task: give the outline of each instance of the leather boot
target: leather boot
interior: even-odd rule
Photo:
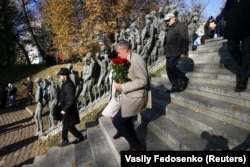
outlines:
[[[189,80],[190,79],[186,78],[184,79],[179,82],[181,91],[183,91],[187,88],[189,81]]]
[[[117,132],[113,137],[113,139],[117,139],[121,137],[121,134]]]
[[[64,140],[57,146],[62,147],[66,146],[70,144],[68,140]]]
[[[248,80],[247,78],[240,78],[235,88],[235,92],[241,92],[245,90],[247,88]]]

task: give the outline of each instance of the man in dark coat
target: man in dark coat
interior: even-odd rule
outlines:
[[[26,86],[26,93],[28,97],[28,105],[32,105],[33,97],[32,93],[33,95],[33,80],[32,82],[31,77],[27,77],[27,82],[25,82],[27,83],[23,82],[23,85]]]
[[[224,38],[228,39],[228,49],[231,55],[236,61],[238,64],[240,68],[239,72],[236,78],[236,83],[235,92],[240,92],[244,91],[247,87],[248,81],[250,74],[250,14],[249,10],[250,4],[250,0],[227,0],[227,1],[224,8],[222,13],[226,22],[226,25],[224,34]],[[242,50],[242,52],[240,48],[240,44],[241,44]]]
[[[187,78],[183,72],[179,70],[177,66],[180,61],[182,57],[186,57],[188,52],[189,42],[188,28],[185,24],[178,22],[178,21],[175,15],[171,13],[169,13],[163,18],[166,22],[168,30],[167,35],[165,48],[166,58],[166,69],[169,80],[171,82],[172,86],[170,92],[179,92],[185,90],[188,84],[189,79]]]
[[[59,72],[58,71],[59,78],[62,83],[60,94],[60,104],[61,110],[60,112],[62,116],[62,126],[63,124],[62,133],[62,142],[59,146],[65,146],[69,144],[68,137],[68,131],[70,131],[76,138],[76,140],[72,142],[75,144],[80,142],[84,140],[84,137],[81,132],[80,132],[76,129],[75,125],[80,123],[80,121],[75,95],[76,89],[74,84],[70,78],[69,77],[69,70],[66,68],[61,68]]]

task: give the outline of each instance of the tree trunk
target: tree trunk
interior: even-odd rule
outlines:
[[[27,61],[28,65],[31,66],[31,62],[29,58],[28,53],[23,45],[17,40],[14,42],[16,42],[23,52]]]
[[[46,57],[45,53],[37,41],[36,37],[30,24],[30,23],[27,13],[25,6],[25,4],[24,0],[22,0],[22,4],[24,12],[28,27],[32,36],[33,40],[34,40],[39,52],[45,61],[47,59],[47,55]]]

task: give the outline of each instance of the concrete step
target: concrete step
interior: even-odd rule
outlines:
[[[194,108],[199,111],[207,115],[220,120],[223,121],[227,122],[244,129],[250,130],[250,108],[236,105],[228,102],[225,102],[211,98],[207,97],[200,96],[196,96],[192,94],[186,92],[183,92],[179,93],[175,93],[171,94],[171,102],[187,107],[190,109]]]
[[[194,58],[190,57],[182,58],[177,67],[181,69],[182,71],[186,72],[190,72],[197,71],[195,70],[204,67],[204,69],[209,69],[205,72],[212,72],[214,71],[213,67],[214,68],[219,70],[220,69],[222,70],[231,72],[235,74],[238,73],[239,68],[237,64],[232,58],[228,57],[224,58],[220,57],[220,55],[206,56],[200,57],[198,54],[198,58]]]
[[[149,131],[148,124],[148,120],[144,120],[144,117],[142,117],[143,113],[145,116],[145,113],[150,113],[156,112],[152,109],[146,109],[139,115],[138,116],[138,120],[139,121],[135,122],[135,126],[138,138],[143,142],[144,142],[145,146],[147,151],[172,151],[173,149],[165,143],[160,140],[159,139],[157,136],[156,137],[150,129]]]
[[[192,110],[193,109],[202,113],[209,116],[225,122],[230,123],[238,127],[248,130],[250,130],[250,112],[249,114],[250,109],[249,107],[245,107],[233,104],[233,103],[226,102],[208,97],[201,96],[194,94],[186,92],[182,92],[178,93],[173,93],[170,95],[171,97],[171,103],[177,104],[183,106]],[[163,94],[162,93],[160,97],[158,92],[162,92],[164,91],[166,92],[166,88],[162,87],[155,87],[152,92],[154,97],[168,100],[169,99],[169,95],[167,93]]]
[[[190,150],[203,150],[206,148],[207,142],[208,141],[204,140],[192,132],[186,129],[172,121],[163,116],[159,112],[155,111],[156,112],[143,112],[142,115],[143,119],[148,120],[148,129],[163,142],[165,143],[174,150],[178,151],[183,150],[187,151]]]
[[[177,103],[169,103],[167,95],[165,99],[161,96],[167,93],[163,89],[155,94],[162,93],[160,98],[153,98],[153,107],[156,112],[179,125],[195,133],[196,135],[201,136],[209,142],[211,147],[211,143],[217,147],[224,150],[229,149],[249,150],[250,143],[249,130],[245,130],[226,122],[218,120],[217,118],[210,117],[209,115],[205,115],[201,113],[199,109],[194,107],[191,109],[187,107],[178,105]],[[156,119],[155,116],[150,116],[151,119]],[[214,147],[210,148],[211,149]]]
[[[97,123],[96,125],[91,127],[89,125],[87,129],[87,135],[89,140],[90,148],[91,146],[92,155],[94,159],[95,165],[93,166],[100,167],[118,167],[119,165],[119,163],[116,158],[113,152],[110,147],[108,142],[105,137],[99,125]]]
[[[61,167],[76,166],[93,167],[94,165],[93,159],[90,147],[89,142],[86,138],[86,140],[80,143],[76,144],[71,144],[67,146],[61,147],[56,146],[50,147],[45,155],[37,156],[35,158],[32,164],[26,165],[23,166],[25,167],[38,167],[36,166],[43,167],[47,167],[52,165],[55,167]],[[70,142],[74,140],[70,138]]]
[[[34,158],[34,160],[32,164],[23,165],[22,167],[38,167],[42,166],[43,162],[45,161],[46,155],[47,154],[43,155],[37,156]]]
[[[249,131],[240,128],[219,120],[212,118],[197,111],[188,109],[188,108],[181,106],[177,104],[169,104],[166,108],[166,117],[198,135],[202,136],[205,134],[209,134],[209,136],[220,136],[221,139],[224,138],[224,142],[218,141],[213,141],[214,144],[218,146],[224,150],[230,150],[236,147],[242,143],[248,135]],[[249,143],[249,148],[250,146],[250,139],[245,143]]]
[[[238,73],[239,69],[238,65],[234,62],[232,62],[229,64],[223,64],[210,62],[210,60],[206,60],[202,60],[198,63],[194,63],[194,62],[192,59],[188,58],[183,58],[177,66],[180,70],[186,73],[189,72],[198,72],[215,73],[221,73],[230,74],[234,74],[236,75]],[[209,64],[204,62],[208,62],[207,61],[209,62]],[[211,61],[215,61],[213,60],[211,60]],[[200,60],[195,60],[198,61]]]
[[[216,73],[232,74],[234,75],[238,73],[239,69],[239,67],[235,64],[227,64],[229,65],[223,64],[194,64],[194,66],[193,71],[197,72],[201,72]]]
[[[236,85],[236,75],[228,73],[229,74],[217,73],[218,74],[214,73],[198,72],[193,72],[191,73],[187,73],[186,76],[191,79],[193,83],[204,83],[212,85],[216,85],[229,86],[235,87]],[[249,90],[250,83],[248,83],[248,87],[247,90]],[[167,75],[163,76],[166,77],[167,77]]]
[[[148,131],[147,126],[147,124],[148,122],[141,121],[142,117],[141,119],[140,114],[135,122],[134,121],[137,136],[141,143],[144,144],[145,147],[147,151],[156,151],[171,150],[171,148],[164,143],[160,141],[159,140],[156,136],[151,133],[153,132]],[[112,138],[113,136],[116,132],[116,130],[113,125],[110,119],[105,117],[100,117],[99,119],[100,125],[104,133],[106,138],[109,142],[110,145],[111,143],[111,148],[114,148],[116,155],[117,158],[120,162],[120,155],[116,153],[118,153],[123,150],[128,150],[129,148],[128,142],[122,137],[116,140],[115,140]],[[147,109],[143,111],[143,113],[150,112],[154,112],[153,110]]]
[[[62,167],[73,166],[76,164],[75,157],[75,145],[73,144],[71,144],[65,147],[60,147],[59,153],[58,151],[57,154],[59,154],[59,158],[56,165],[54,166],[58,167]],[[50,164],[54,159],[53,160],[53,156],[52,154],[50,158],[49,156],[49,160],[46,156],[46,159],[48,159],[46,163],[47,165],[45,166],[49,166]]]
[[[232,103],[233,104],[245,107],[250,107],[250,96],[249,91],[238,93],[237,94],[234,90],[234,87],[229,86],[211,85],[202,84],[196,83],[190,83],[188,87],[189,88],[184,91],[195,95],[207,97],[213,97],[213,99],[219,100]]]
[[[220,47],[224,45],[226,45],[227,41],[226,39],[218,38],[214,39],[209,39],[205,40],[205,44],[200,45],[196,48],[198,49],[199,48],[203,48],[216,47]]]
[[[217,43],[223,42],[227,42],[227,39],[223,39],[223,37],[221,37],[217,38],[207,39],[205,41],[205,45],[213,45],[211,44],[216,43],[219,42]]]
[[[54,146],[52,147],[50,147],[47,152],[46,155],[46,157],[44,161],[43,160],[43,164],[41,164],[41,167],[46,167],[50,166],[57,167],[57,164],[60,158],[60,147]]]
[[[200,58],[212,56],[216,56],[217,54],[217,56],[222,55],[229,58],[231,57],[229,52],[227,51],[229,50],[223,50],[219,52],[218,50],[215,51],[212,49],[203,50],[205,49],[199,51],[197,50],[198,51],[193,51],[188,53],[188,57],[193,58]],[[225,56],[226,55],[228,56]]]
[[[213,97],[214,99],[221,100],[227,102],[229,102],[233,104],[245,107],[250,107],[250,95],[248,90],[240,93],[236,93],[234,90],[234,86],[212,84],[208,83],[203,83],[193,82],[192,78],[190,78],[190,81],[186,90],[184,91],[187,92],[188,92],[198,96]],[[151,80],[152,87],[153,86],[163,85],[166,89],[170,89],[170,85],[171,85],[168,79],[166,78],[160,77],[156,77]]]
[[[227,40],[219,40],[215,41],[211,42],[212,41],[205,43],[207,44],[201,45],[200,44],[197,48],[197,49],[202,48],[218,47],[227,46]]]
[[[201,52],[199,53],[206,52],[220,52],[227,51],[228,49],[228,47],[222,43],[223,44],[219,43],[217,44],[219,45],[212,45],[204,47],[199,47],[198,45],[197,50],[193,51],[192,53],[196,51],[197,52]]]
[[[113,137],[116,133],[116,130],[112,123],[111,119],[104,116],[103,116],[99,118],[99,123],[98,132],[95,133],[100,133],[100,128],[102,132],[104,136],[103,135],[103,140],[107,143],[108,143],[109,148],[109,152],[114,156],[116,160],[119,164],[120,166],[120,151],[128,150],[129,148],[128,142],[122,137],[118,139],[113,139]],[[144,144],[145,147],[147,151],[155,151],[172,150],[171,148],[160,140],[147,129],[147,124],[141,123],[140,119],[138,118],[135,122],[135,127],[137,135],[142,144]],[[103,150],[108,148],[103,148],[103,146],[99,146],[99,149]]]
[[[120,166],[120,151],[128,150],[129,148],[129,146],[125,139],[122,137],[121,137],[118,139],[114,140],[113,137],[116,133],[117,131],[114,126],[113,127],[112,120],[110,118],[103,116],[99,118],[99,125],[102,132],[106,141],[107,141],[110,148],[110,152],[111,150],[113,154]]]
[[[216,64],[231,65],[229,64],[237,65],[235,61],[230,55],[229,53],[225,52],[218,54],[218,52],[214,52],[214,53],[209,52],[207,53],[201,53],[189,55],[187,58],[183,58],[182,60],[184,63],[195,64]],[[187,61],[183,61],[186,59],[191,59]],[[182,63],[181,61],[180,63]]]
[[[75,145],[75,166],[78,167],[95,167],[94,158],[93,158],[89,142],[89,139],[86,139],[86,140]]]
[[[218,43],[214,43],[212,46],[211,44],[206,46],[204,45],[199,45],[196,50],[189,50],[189,52],[187,53],[192,54],[202,53],[217,52],[223,52],[228,51],[227,43],[220,42],[216,42]]]
[[[228,73],[226,74],[220,73],[216,73],[198,72],[189,72],[185,75],[189,78],[189,82],[192,83],[197,83],[209,85],[214,85],[229,86],[233,88],[234,89],[236,85],[236,75]],[[161,77],[166,80],[168,80],[168,77],[165,71],[163,73],[162,71]],[[246,90],[246,91],[240,93],[249,93],[250,87],[250,81]],[[151,79],[154,80],[154,79],[155,78]],[[152,82],[154,82],[153,80]]]
[[[163,99],[153,98],[153,106],[155,110],[155,113],[151,113],[148,117],[153,120],[157,119],[164,116],[168,119],[167,121],[171,120],[180,126],[185,128],[185,129],[194,133],[202,138],[208,142],[204,150],[227,150],[231,149],[240,150],[250,150],[250,145],[249,130],[245,130],[237,127],[225,122],[216,119],[208,116],[201,113],[197,110],[191,110],[188,108],[179,105],[175,103],[174,104],[167,102]],[[156,113],[160,114],[157,118]]]

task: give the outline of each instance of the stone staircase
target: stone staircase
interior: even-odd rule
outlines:
[[[236,79],[237,66],[228,53],[225,40],[219,38],[217,39],[207,40],[205,45],[199,46],[197,50],[190,52],[188,58],[184,58],[178,67],[186,72],[190,82],[187,89],[183,92],[168,94],[167,90],[171,87],[164,69],[161,76],[152,78],[151,82],[153,105],[153,109],[145,109],[135,122],[136,131],[141,142],[144,143],[148,151],[153,150],[179,151],[184,150],[245,150],[250,151],[250,84],[247,90],[241,93],[235,93],[234,90]],[[124,138],[115,140],[112,138],[116,131],[110,119],[102,116],[100,116],[97,122],[87,123],[87,131],[82,133],[88,137],[85,141],[81,143],[64,147],[50,147],[46,155],[35,157],[33,164],[23,165],[26,167],[47,167],[51,166],[56,167],[67,167],[71,166],[92,167],[116,167],[120,166],[120,158],[119,151],[128,149],[128,145]]]

